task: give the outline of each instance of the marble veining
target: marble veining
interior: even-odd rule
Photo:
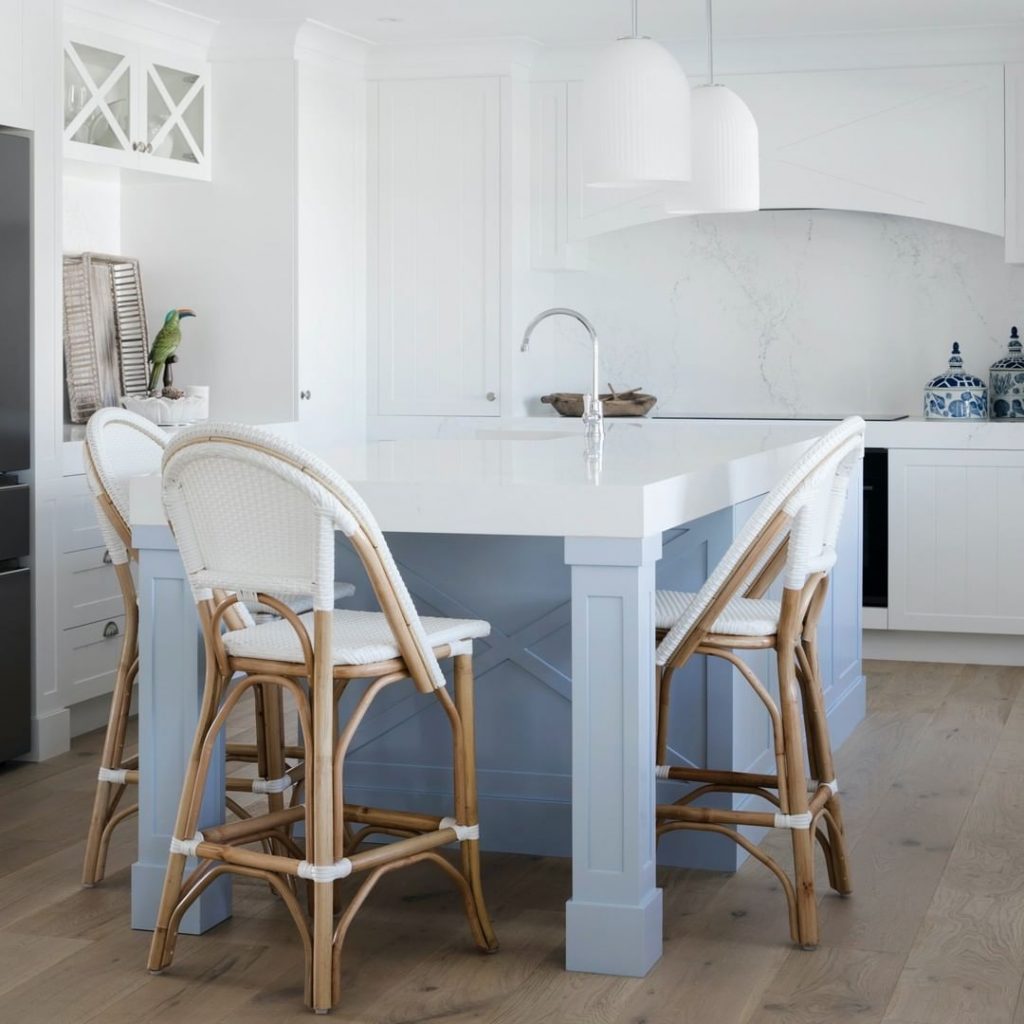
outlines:
[[[918,412],[922,386],[944,362],[953,339],[961,342],[966,370],[981,375],[1003,353],[1009,325],[1024,320],[1024,267],[1005,264],[1002,238],[952,226],[885,215],[819,210],[689,217],[632,228],[590,240],[590,268],[583,273],[537,272],[531,275],[530,302],[559,301],[587,311],[602,333],[603,378],[623,388],[639,385],[658,395],[660,411],[701,414],[731,412],[794,414],[826,410],[872,413]],[[583,390],[587,378],[585,337],[565,331],[566,348],[537,355],[528,368],[516,365],[517,388],[527,412],[539,412],[538,396],[551,390]]]

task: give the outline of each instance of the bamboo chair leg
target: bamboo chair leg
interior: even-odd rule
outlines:
[[[312,852],[312,862],[322,867],[334,863],[334,751],[336,714],[330,654],[331,614],[317,609],[314,614],[314,672],[311,681],[313,712],[312,769],[306,779],[312,786],[313,811],[311,820],[313,835],[307,837],[307,850]],[[312,972],[311,983],[312,1007],[317,1014],[327,1013],[335,1003],[337,995],[333,974],[333,938],[334,886],[332,881],[313,882]]]
[[[186,767],[181,798],[173,835],[179,839],[190,839],[195,834],[206,772],[200,773],[199,766],[201,751],[216,713],[222,682],[213,658],[208,658],[206,680],[200,712],[192,747]],[[187,859],[184,854],[171,853],[169,858],[148,959],[148,968],[151,973],[160,973],[172,962],[178,929],[171,926],[175,908],[181,896],[184,871]]]
[[[814,679],[812,670],[802,644],[796,647],[796,674],[802,697],[803,716],[808,766],[812,778],[819,781],[831,779],[831,774],[822,767],[822,762],[819,756],[816,732],[812,727],[814,713],[813,698]],[[815,823],[815,837],[821,846],[825,860],[829,887],[838,892],[839,880],[836,867],[836,857],[832,841],[833,828],[830,822],[825,823],[828,830],[828,836],[822,833],[820,821]]]
[[[268,685],[263,687],[263,714],[265,733],[264,739],[266,764],[266,779],[278,779],[284,776],[286,769],[286,762],[284,754],[284,691],[280,686]],[[268,810],[273,812],[283,809],[285,805],[285,798],[283,793],[269,793],[267,797]],[[276,841],[272,841],[272,849],[278,852],[284,852]]]
[[[803,649],[809,668],[806,690],[806,726],[809,737],[813,735],[817,764],[815,770],[818,782],[835,781],[835,768],[824,702],[816,635],[804,638]],[[826,820],[829,837],[830,852],[831,880],[836,891],[843,895],[850,895],[853,890],[846,840],[846,833],[839,795],[834,792],[824,806],[829,813]]]
[[[657,703],[656,760],[656,764],[663,765],[667,763],[666,759],[667,751],[672,679],[674,672],[674,667],[666,666],[656,669]]]
[[[798,815],[808,812],[808,796],[805,770],[800,688],[796,676],[796,662],[792,645],[783,641],[787,631],[781,630],[777,654],[780,702],[785,746],[787,814]],[[814,831],[810,828],[792,828],[791,833],[793,851],[798,933],[794,940],[803,948],[812,949],[818,945],[818,927],[814,880]]]
[[[454,660],[455,701],[461,725],[461,744],[457,744],[455,770],[457,775],[461,774],[462,782],[456,789],[461,790],[464,808],[456,807],[457,813],[466,815],[461,820],[471,823],[478,823],[478,806],[475,749],[474,677],[471,655],[459,655]],[[482,887],[479,840],[466,840],[460,844],[463,873],[468,881],[479,926],[486,943],[480,948],[486,952],[497,952],[498,944],[487,909]]]
[[[126,602],[125,628],[101,759],[101,768],[118,769],[123,759],[126,725],[129,714],[134,681],[133,665],[137,656],[137,613],[133,615]],[[115,809],[111,806],[112,782],[97,781],[83,867],[82,886],[92,887],[102,880],[105,873],[106,845],[103,841],[104,831]]]

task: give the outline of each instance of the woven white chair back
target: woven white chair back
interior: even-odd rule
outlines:
[[[850,417],[818,439],[765,497],[681,617],[657,647],[656,664],[667,665],[692,632],[711,629],[712,610],[746,589],[788,533],[789,537],[783,585],[799,591],[811,574],[831,567],[850,475],[863,452],[864,421],[859,417]],[[779,532],[772,536],[766,552],[757,550],[772,529]]]
[[[128,535],[129,482],[133,477],[159,473],[167,436],[157,426],[137,414],[118,408],[99,409],[89,420],[86,429],[86,475],[96,506],[100,530],[114,565],[128,562],[128,548],[123,538]],[[111,515],[118,516],[118,522],[112,521]]]
[[[446,683],[407,589],[373,515],[354,489],[318,457],[264,430],[237,424],[205,424],[180,431],[168,445],[163,460],[163,501],[197,601],[208,600],[214,588],[240,592],[245,599],[258,592],[280,596],[312,596],[314,610],[331,610],[334,603],[335,531],[349,537],[369,576],[411,676],[433,688]]]

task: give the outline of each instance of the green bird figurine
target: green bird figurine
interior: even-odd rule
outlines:
[[[189,317],[196,317],[195,312],[187,307],[168,310],[163,325],[155,337],[149,354],[149,358],[152,368],[149,383],[149,390],[152,394],[157,389],[166,364],[179,346],[181,339],[180,320]]]

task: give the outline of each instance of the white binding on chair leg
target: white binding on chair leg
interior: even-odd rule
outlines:
[[[797,830],[806,830],[810,829],[812,822],[812,816],[810,811],[795,815],[779,814],[774,814],[774,827],[779,828],[787,828]]]
[[[98,781],[119,784],[123,785],[127,784],[127,769],[111,769],[104,767],[100,767],[97,774]]]
[[[656,777],[659,779],[670,779],[670,766],[666,765],[656,765],[655,770]]]
[[[173,854],[183,854],[186,856],[193,857],[197,856],[197,850],[199,845],[205,840],[202,831],[197,831],[191,839],[185,840],[180,840],[176,838],[172,838],[169,851]]]
[[[332,882],[349,876],[352,871],[352,862],[347,858],[343,858],[333,864],[320,866],[307,861],[300,862],[297,869],[297,876],[315,882]]]
[[[479,839],[479,824],[467,825],[460,825],[453,817],[446,817],[441,819],[438,826],[438,831],[451,828],[455,833],[458,841],[476,840]]]
[[[286,775],[276,779],[267,779],[257,778],[253,779],[251,789],[253,793],[262,794],[277,794],[286,792],[291,789],[294,783],[290,776]]]
[[[839,790],[837,779],[831,779],[833,780],[821,782],[820,785],[829,788],[833,795],[838,794]]]

